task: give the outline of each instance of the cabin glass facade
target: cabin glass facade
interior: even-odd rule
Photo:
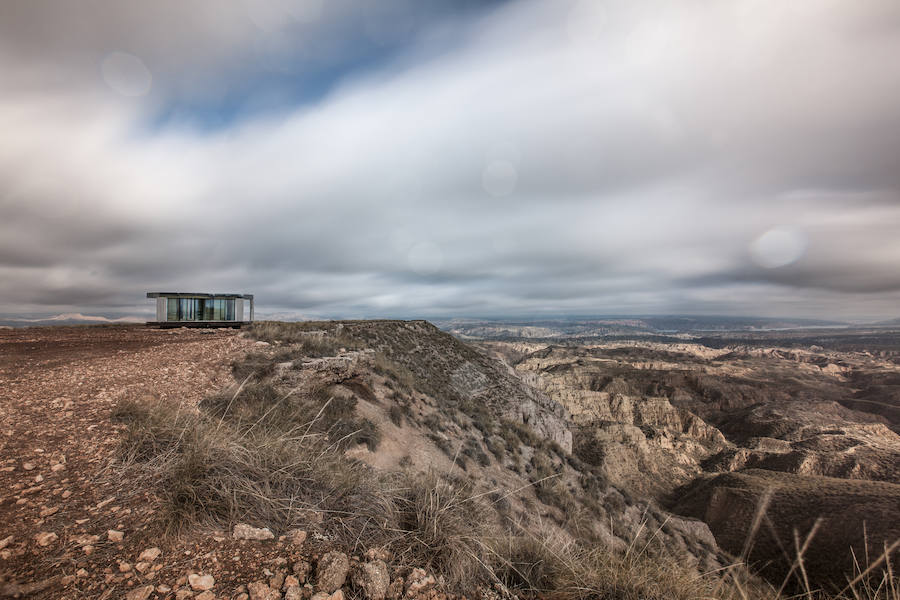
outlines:
[[[148,322],[148,325],[167,326],[184,326],[205,327],[209,326],[238,327],[242,324],[252,322],[254,314],[254,299],[252,294],[215,294],[172,292],[148,292],[146,297],[156,299],[156,321]],[[245,300],[249,302],[249,319],[245,320]]]
[[[167,321],[235,321],[235,299],[183,298],[167,298]]]

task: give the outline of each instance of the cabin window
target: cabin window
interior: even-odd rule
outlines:
[[[167,321],[216,321],[235,320],[235,299],[189,298],[169,298],[167,302]]]
[[[202,307],[200,312],[202,315],[202,320],[216,320],[215,315],[215,305],[216,301],[211,299],[199,300]]]
[[[199,302],[198,299],[192,298],[181,298],[179,301],[179,320],[187,320],[189,321],[198,320],[199,315],[198,306]]]

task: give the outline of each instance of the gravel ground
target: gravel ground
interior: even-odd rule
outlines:
[[[231,382],[229,364],[254,344],[233,330],[159,330],[130,325],[126,327],[55,327],[0,330],[0,596],[24,595],[52,598],[93,597],[123,597],[128,590],[147,583],[173,587],[188,571],[215,563],[197,543],[162,541],[152,527],[154,499],[124,494],[109,467],[119,439],[119,427],[109,420],[110,410],[120,398],[150,396],[191,404]],[[169,543],[169,547],[140,574],[133,566],[143,550]],[[155,597],[166,597],[154,590]]]
[[[387,566],[391,556],[382,549],[369,549],[364,555],[346,556],[327,541],[297,530],[276,539],[268,530],[255,530],[266,535],[239,535],[237,531],[194,530],[177,537],[162,533],[155,496],[117,475],[115,455],[123,426],[110,421],[111,410],[121,398],[175,401],[194,407],[205,396],[235,382],[230,373],[231,362],[259,344],[232,330],[150,329],[139,326],[0,329],[0,598],[87,598],[137,600],[343,600],[364,599],[454,600],[437,590],[435,578],[420,569]]]

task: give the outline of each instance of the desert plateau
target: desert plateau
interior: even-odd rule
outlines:
[[[881,330],[877,351],[860,350],[860,333],[808,340],[797,333],[682,335],[675,339],[621,339],[516,336],[510,331],[450,334],[425,321],[334,321],[291,323],[260,322],[242,331],[131,326],[34,327],[0,330],[2,389],[2,589],[6,597],[325,598],[340,593],[352,598],[520,597],[693,597],[700,592],[726,597],[836,592],[879,559],[862,580],[869,586],[896,557],[900,503],[898,415],[900,356],[895,330]]]

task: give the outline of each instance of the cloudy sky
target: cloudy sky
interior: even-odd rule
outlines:
[[[151,309],[144,292],[176,290],[255,293],[260,314],[291,316],[488,316],[691,313],[867,319],[900,317],[900,4],[895,0],[546,0],[490,1],[394,0],[155,0],[9,0],[0,5],[0,316],[79,312],[112,316],[143,314]]]

